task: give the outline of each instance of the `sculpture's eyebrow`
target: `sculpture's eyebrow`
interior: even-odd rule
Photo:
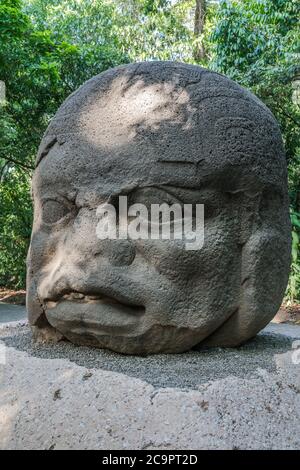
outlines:
[[[201,184],[203,185],[193,188],[188,188],[180,186],[164,185],[157,185],[156,188],[161,189],[176,197],[180,200],[185,203],[194,203],[196,199],[200,204],[204,201],[218,201],[223,197],[221,192],[212,187],[208,184]]]
[[[66,136],[63,134],[47,134],[43,139],[39,148],[35,163],[35,168],[37,168],[40,163],[48,154],[53,147],[57,144],[61,147],[66,141]]]
[[[53,136],[43,149],[39,150],[36,160],[35,165],[35,167],[36,169],[44,157],[46,157],[50,150],[58,141],[56,136]]]
[[[176,164],[181,166],[182,165],[197,165],[201,160],[202,162],[203,158],[196,161],[190,161],[185,159],[183,160],[163,160],[159,159],[158,161],[159,163]]]
[[[203,184],[199,187],[187,188],[183,186],[174,185],[170,184],[160,184],[155,183],[149,184],[139,185],[135,187],[123,194],[127,194],[128,195],[135,192],[137,190],[151,189],[156,190],[161,190],[166,192],[172,195],[177,197],[184,196],[195,196],[195,195],[208,197],[212,194],[222,194],[218,191],[217,191],[209,185]]]
[[[158,184],[167,184],[175,186],[187,185],[192,186],[196,186],[198,178],[200,165],[205,162],[205,159],[199,156],[197,159],[180,158],[158,158],[150,170],[149,176],[149,180],[157,183]]]

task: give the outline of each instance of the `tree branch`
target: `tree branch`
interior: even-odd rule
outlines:
[[[34,167],[21,162],[10,157],[1,156],[2,159],[6,160],[6,161],[14,164],[18,166],[19,166],[24,169],[33,171],[34,169]]]
[[[298,120],[296,119],[291,115],[285,111],[282,107],[278,105],[278,106],[283,114],[292,121],[298,126],[300,126],[300,121],[296,121]]]
[[[206,10],[206,0],[196,0],[196,5],[194,21],[194,34],[196,38],[198,38],[203,34],[205,22]],[[206,52],[202,41],[199,38],[199,44],[198,42],[195,48],[194,55],[195,60],[200,60],[205,58],[206,56]]]

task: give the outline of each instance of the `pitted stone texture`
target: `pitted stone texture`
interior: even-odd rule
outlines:
[[[235,346],[252,337],[270,321],[280,306],[287,282],[290,262],[290,225],[288,208],[286,163],[278,126],[272,114],[256,97],[227,78],[200,67],[169,62],[148,62],[115,68],[92,78],[67,99],[51,122],[40,145],[33,182],[35,213],[31,245],[28,257],[28,312],[35,336],[54,341],[64,336],[75,343],[102,347],[129,354],[143,354],[185,351],[199,343],[212,346]],[[128,196],[128,205],[143,203],[150,212],[151,204],[205,204],[205,242],[202,250],[185,250],[185,240],[99,240],[95,232],[99,219],[96,212],[99,205],[107,201],[117,207],[120,194]]]

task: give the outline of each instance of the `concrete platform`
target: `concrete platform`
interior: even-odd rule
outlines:
[[[0,327],[0,394],[0,449],[136,449],[174,450],[195,449],[300,449],[300,348],[300,326],[272,324],[252,341],[240,348],[204,350],[175,355],[162,355],[147,357],[123,356],[107,351],[75,346],[65,342],[54,345],[37,345],[32,342],[28,326]]]
[[[27,320],[27,314],[25,306],[22,306],[4,303],[5,302],[0,302],[0,325],[3,324],[7,324],[13,322],[23,321],[26,322]]]

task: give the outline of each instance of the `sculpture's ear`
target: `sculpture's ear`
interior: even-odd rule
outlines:
[[[290,225],[285,215],[287,211],[281,207],[272,223],[273,214],[268,214],[267,218],[263,219],[264,212],[259,204],[259,210],[253,220],[241,217],[241,223],[243,227],[241,234],[242,251],[241,266],[241,283],[239,307],[238,311],[231,317],[202,344],[209,346],[236,346],[253,337],[272,320],[279,308],[288,282],[288,270],[290,263]],[[282,213],[282,225],[279,223]]]

